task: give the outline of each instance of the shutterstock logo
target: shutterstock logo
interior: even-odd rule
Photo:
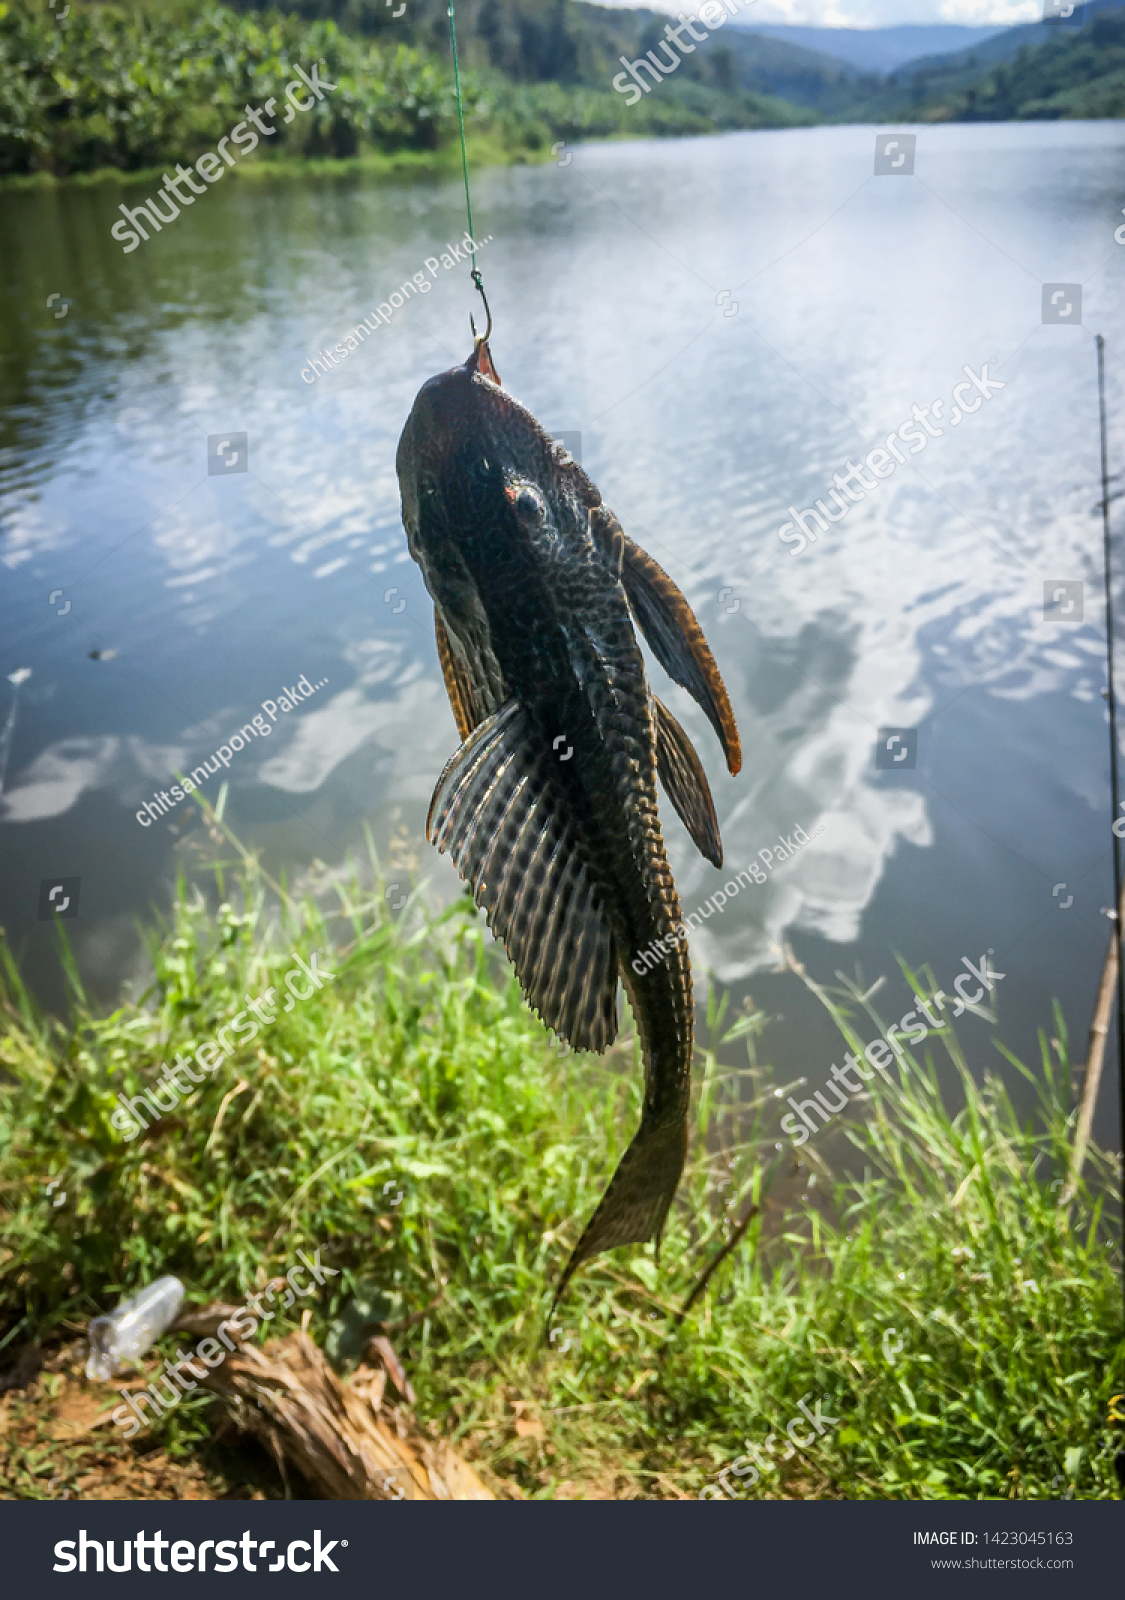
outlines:
[[[1068,323],[1079,326],[1082,321],[1082,285],[1078,283],[1048,283],[1043,285],[1042,296],[1042,323]]]
[[[887,727],[879,729],[879,738],[876,748],[876,767],[881,770],[912,769],[916,768],[918,732],[917,728],[896,728]]]
[[[207,439],[209,475],[224,475],[248,471],[248,436],[245,431],[222,434],[209,435]]]
[[[330,1553],[339,1546],[347,1547],[347,1539],[322,1542],[321,1529],[313,1529],[313,1540],[291,1539],[283,1549],[273,1540],[256,1540],[245,1530],[239,1539],[193,1541],[186,1539],[168,1540],[159,1529],[150,1537],[142,1530],[131,1539],[120,1540],[121,1554],[118,1561],[117,1540],[88,1539],[86,1529],[80,1529],[78,1540],[59,1540],[54,1547],[55,1562],[52,1570],[57,1573],[97,1571],[125,1572],[131,1570],[134,1552],[137,1572],[225,1572],[340,1572]],[[267,1553],[277,1551],[275,1559],[266,1562]],[[171,1565],[163,1559],[168,1552]],[[208,1568],[208,1554],[214,1558]]]
[[[1043,24],[1081,28],[1084,21],[1084,5],[1073,0],[1044,0],[1042,18]]]
[[[899,133],[892,135],[876,135],[874,175],[913,175],[917,136]]]

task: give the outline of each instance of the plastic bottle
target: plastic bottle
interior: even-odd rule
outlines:
[[[176,1319],[184,1297],[184,1287],[176,1277],[168,1275],[160,1278],[133,1296],[123,1301],[110,1313],[93,1319],[88,1328],[89,1354],[86,1370],[86,1377],[107,1380],[113,1377],[121,1361],[138,1359]]]

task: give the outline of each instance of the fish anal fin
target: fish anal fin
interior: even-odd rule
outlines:
[[[616,1036],[617,950],[604,905],[587,865],[564,800],[553,786],[548,753],[536,748],[525,712],[513,699],[481,722],[447,765],[436,786],[427,823],[427,839],[452,858],[514,966],[526,999],[546,1024],[575,1049],[603,1052]]]
[[[438,654],[447,693],[462,742],[467,740],[479,720],[474,713],[474,697],[468,676],[453,652],[446,627],[439,612],[435,607],[434,620]]]
[[[679,722],[657,697],[652,696],[656,726],[656,747],[658,774],[667,794],[700,853],[716,867],[722,867],[723,857],[719,826],[709,785],[698,754]]]
[[[623,583],[633,612],[654,654],[672,679],[690,692],[704,710],[719,736],[731,774],[737,774],[741,767],[741,747],[733,711],[719,669],[688,601],[667,573],[627,535],[622,535],[624,543]]]

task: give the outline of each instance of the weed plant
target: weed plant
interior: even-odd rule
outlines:
[[[619,1250],[581,1272],[544,1340],[552,1284],[639,1119],[641,1071],[630,1019],[608,1059],[562,1053],[522,1000],[511,971],[466,899],[435,915],[412,899],[395,915],[386,906],[376,864],[301,902],[276,892],[242,851],[214,867],[215,894],[181,878],[168,924],[150,933],[151,982],[108,1015],[94,1014],[63,942],[74,1008],[67,1026],[40,1015],[6,949],[0,1056],[0,1336],[9,1356],[29,1339],[73,1338],[91,1317],[164,1272],[182,1277],[191,1300],[237,1300],[312,1251],[340,1274],[268,1326],[284,1333],[304,1306],[321,1344],[348,1307],[383,1295],[387,1323],[417,1319],[394,1339],[418,1393],[418,1414],[467,1454],[502,1493],[532,1497],[693,1497],[745,1448],[783,1430],[803,1399],[837,1421],[812,1445],[775,1462],[744,1495],[869,1498],[1112,1498],[1122,1431],[1110,1401],[1124,1388],[1114,1169],[1095,1149],[1069,1214],[1057,1205],[1072,1138],[1067,1037],[1059,1017],[1034,1069],[1006,1059],[1036,1085],[1038,1111],[1021,1118],[997,1074],[966,1060],[951,1028],[941,1037],[960,1092],[947,1104],[929,1048],[874,1083],[833,1174],[813,1143],[797,1157],[775,1127],[784,1101],[758,1050],[766,1016],[750,1007],[732,1021],[713,992],[697,1061],[690,1161],[656,1266],[650,1249]],[[110,1122],[120,1095],[136,1096],[180,1050],[190,1053],[294,964],[331,948],[333,980],[277,1017],[147,1133],[127,1142]],[[207,1401],[189,1396],[156,1429],[172,1457],[200,1449],[213,1422]],[[864,1006],[850,993],[805,981],[854,1048]],[[735,1224],[755,1203],[760,1209],[684,1320],[674,1315]],[[11,1493],[46,1494],[30,1465]],[[933,992],[925,974],[906,972],[919,995]]]

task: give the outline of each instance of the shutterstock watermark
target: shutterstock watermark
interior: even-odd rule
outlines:
[[[253,1336],[260,1322],[271,1320],[277,1312],[262,1310],[262,1300],[273,1302],[275,1289],[286,1291],[280,1309],[291,1307],[296,1295],[303,1297],[313,1294],[328,1278],[338,1275],[338,1270],[322,1266],[318,1247],[311,1262],[301,1249],[297,1251],[298,1263],[288,1269],[285,1277],[272,1279],[263,1289],[247,1296],[243,1306],[218,1325],[216,1336],[201,1339],[190,1356],[177,1349],[176,1358],[164,1360],[162,1373],[137,1393],[119,1389],[118,1393],[125,1403],[114,1410],[112,1416],[115,1425],[122,1428],[125,1440],[134,1437],[152,1419],[145,1416],[144,1403],[160,1418],[199,1384],[184,1375],[184,1367],[197,1378],[206,1378],[208,1369],[217,1368],[240,1344]],[[296,1275],[306,1270],[315,1281],[307,1287],[301,1287]],[[203,1370],[193,1364],[201,1361]],[[157,1392],[158,1383],[166,1386]]]
[[[791,504],[787,509],[788,519],[777,530],[778,539],[790,546],[789,555],[796,556],[819,537],[817,532],[826,533],[830,523],[840,523],[852,508],[896,472],[897,465],[907,464],[900,443],[909,444],[911,456],[925,451],[930,439],[942,436],[945,430],[935,424],[944,414],[944,401],[938,397],[927,408],[914,404],[910,418],[885,437],[885,448],[872,449],[858,466],[847,460],[845,471],[835,473],[826,497],[815,500],[815,507],[799,510]],[[952,393],[953,407],[945,419],[950,427],[959,426],[966,416],[973,414],[1006,383],[988,375],[990,362],[985,362],[978,377],[967,364],[963,367],[967,380],[954,386]],[[863,476],[864,465],[873,476]]]
[[[771,1431],[761,1445],[752,1444],[748,1439],[743,1441],[746,1454],[739,1456],[718,1474],[716,1483],[705,1485],[698,1495],[699,1499],[723,1499],[724,1494],[733,1499],[739,1497],[729,1481],[732,1474],[746,1487],[750,1487],[775,1468],[776,1462],[764,1459],[764,1453],[771,1456],[778,1437]],[[812,1411],[807,1404],[810,1396],[806,1395],[797,1403],[800,1414],[792,1417],[786,1425],[785,1431],[789,1440],[780,1457],[783,1461],[791,1459],[798,1448],[806,1452],[820,1442],[821,1436],[840,1423],[840,1419],[821,1412],[822,1401],[818,1398]],[[810,1425],[816,1430],[803,1435],[799,1430]]]
[[[912,1045],[922,1044],[931,1031],[942,1031],[945,1025],[932,1014],[930,1006],[944,1013],[947,994],[939,989],[928,1002],[916,996],[916,1005],[881,1037],[867,1045],[862,1053],[845,1054],[843,1068],[833,1063],[829,1076],[838,1099],[834,1105],[826,1098],[831,1086],[827,1080],[822,1091],[814,1091],[812,1099],[800,1102],[790,1095],[787,1103],[795,1109],[781,1118],[781,1128],[789,1135],[795,1148],[799,1148],[848,1105],[850,1097],[859,1095],[877,1070],[887,1072],[893,1055],[902,1061],[904,1054],[899,1035],[904,1035]],[[962,956],[961,961],[968,971],[958,974],[953,984],[956,995],[953,1012],[954,1017],[982,1001],[986,990],[990,992],[1006,975],[989,969],[986,959],[994,953],[990,950],[975,963]],[[809,1113],[816,1113],[823,1120],[817,1123]],[[966,992],[975,980],[975,993]],[[853,1083],[852,1072],[861,1080]]]
[[[159,1528],[149,1537],[143,1529],[134,1536],[123,1538],[120,1564],[116,1559],[117,1539],[102,1541],[89,1538],[83,1527],[77,1539],[61,1540],[54,1545],[55,1562],[52,1570],[61,1574],[92,1571],[129,1572],[135,1554],[137,1572],[207,1572],[209,1552],[214,1556],[210,1570],[218,1574],[239,1571],[340,1572],[329,1554],[340,1544],[347,1545],[347,1539],[324,1542],[320,1528],[312,1529],[312,1541],[294,1538],[282,1551],[274,1540],[257,1540],[245,1529],[240,1539],[202,1540],[198,1545],[191,1539],[168,1540]],[[276,1549],[278,1553],[268,1566],[258,1567],[253,1557],[265,1563],[268,1552]],[[169,1552],[171,1569],[163,1557]],[[153,1566],[149,1566],[145,1557],[152,1556]]]
[[[684,55],[694,53],[698,45],[710,37],[708,29],[714,31],[726,24],[728,14],[734,17],[741,8],[738,0],[705,0],[698,10],[686,16],[683,12],[678,13],[678,27],[667,23],[664,28],[665,39],[660,41],[659,48],[663,53],[659,59],[653,50],[631,63],[625,55],[618,58],[626,70],[612,79],[613,89],[627,97],[626,105],[633,106],[656,85],[678,68]],[[701,20],[706,26],[699,31],[692,25]],[[649,83],[641,75],[642,70],[648,73],[653,81]],[[683,37],[685,29],[694,43],[689,43]],[[754,0],[743,0],[747,6]]]
[[[278,99],[270,97],[263,108],[245,106],[246,121],[238,124],[216,144],[218,153],[206,152],[195,161],[193,170],[206,181],[202,187],[195,183],[192,167],[177,163],[175,178],[164,172],[164,190],[133,209],[121,203],[118,208],[124,217],[110,229],[112,237],[123,244],[123,253],[129,254],[150,238],[144,223],[158,233],[179,217],[181,208],[194,204],[194,197],[208,192],[208,187],[225,175],[226,168],[234,166],[237,158],[228,148],[233,142],[244,156],[253,151],[263,137],[274,137],[277,127],[267,125],[266,119],[273,116]],[[298,112],[307,112],[338,86],[319,79],[319,63],[313,66],[311,76],[298,63],[293,69],[300,75],[286,85],[285,94],[289,106],[282,121],[288,125]],[[157,199],[168,205],[167,213],[157,205]],[[185,183],[191,192],[185,195],[182,188]],[[310,94],[315,98],[298,98]]]
[[[144,1115],[147,1110],[153,1122],[175,1111],[181,1097],[186,1097],[242,1045],[249,1044],[263,1027],[276,1021],[276,1013],[266,1009],[277,1004],[277,990],[271,985],[253,999],[244,995],[247,1008],[217,1029],[213,1039],[200,1044],[191,1055],[178,1051],[172,1068],[162,1061],[160,1080],[131,1098],[117,1094],[118,1107],[110,1116],[111,1125],[128,1143],[151,1125]],[[291,1012],[298,1000],[305,1000],[337,976],[333,971],[318,966],[318,951],[313,951],[308,964],[295,952],[291,953],[295,965],[283,976],[287,994],[282,1010]],[[234,1033],[237,1043],[231,1044],[228,1035]],[[193,1059],[201,1070],[198,1074],[191,1064]],[[307,979],[309,987],[302,987],[302,979]],[[190,1081],[185,1083],[181,1074],[185,1074]]]
[[[293,686],[285,686],[276,700],[262,701],[262,710],[236,732],[229,736],[228,740],[178,784],[174,783],[166,790],[155,792],[151,801],[146,801],[135,814],[139,824],[146,827],[166,814],[203,784],[206,778],[217,774],[221,763],[224,768],[229,767],[233,754],[238,753],[254,738],[269,735],[279,713],[287,713],[324,686],[329,681],[326,677],[313,686],[303,673]]]

